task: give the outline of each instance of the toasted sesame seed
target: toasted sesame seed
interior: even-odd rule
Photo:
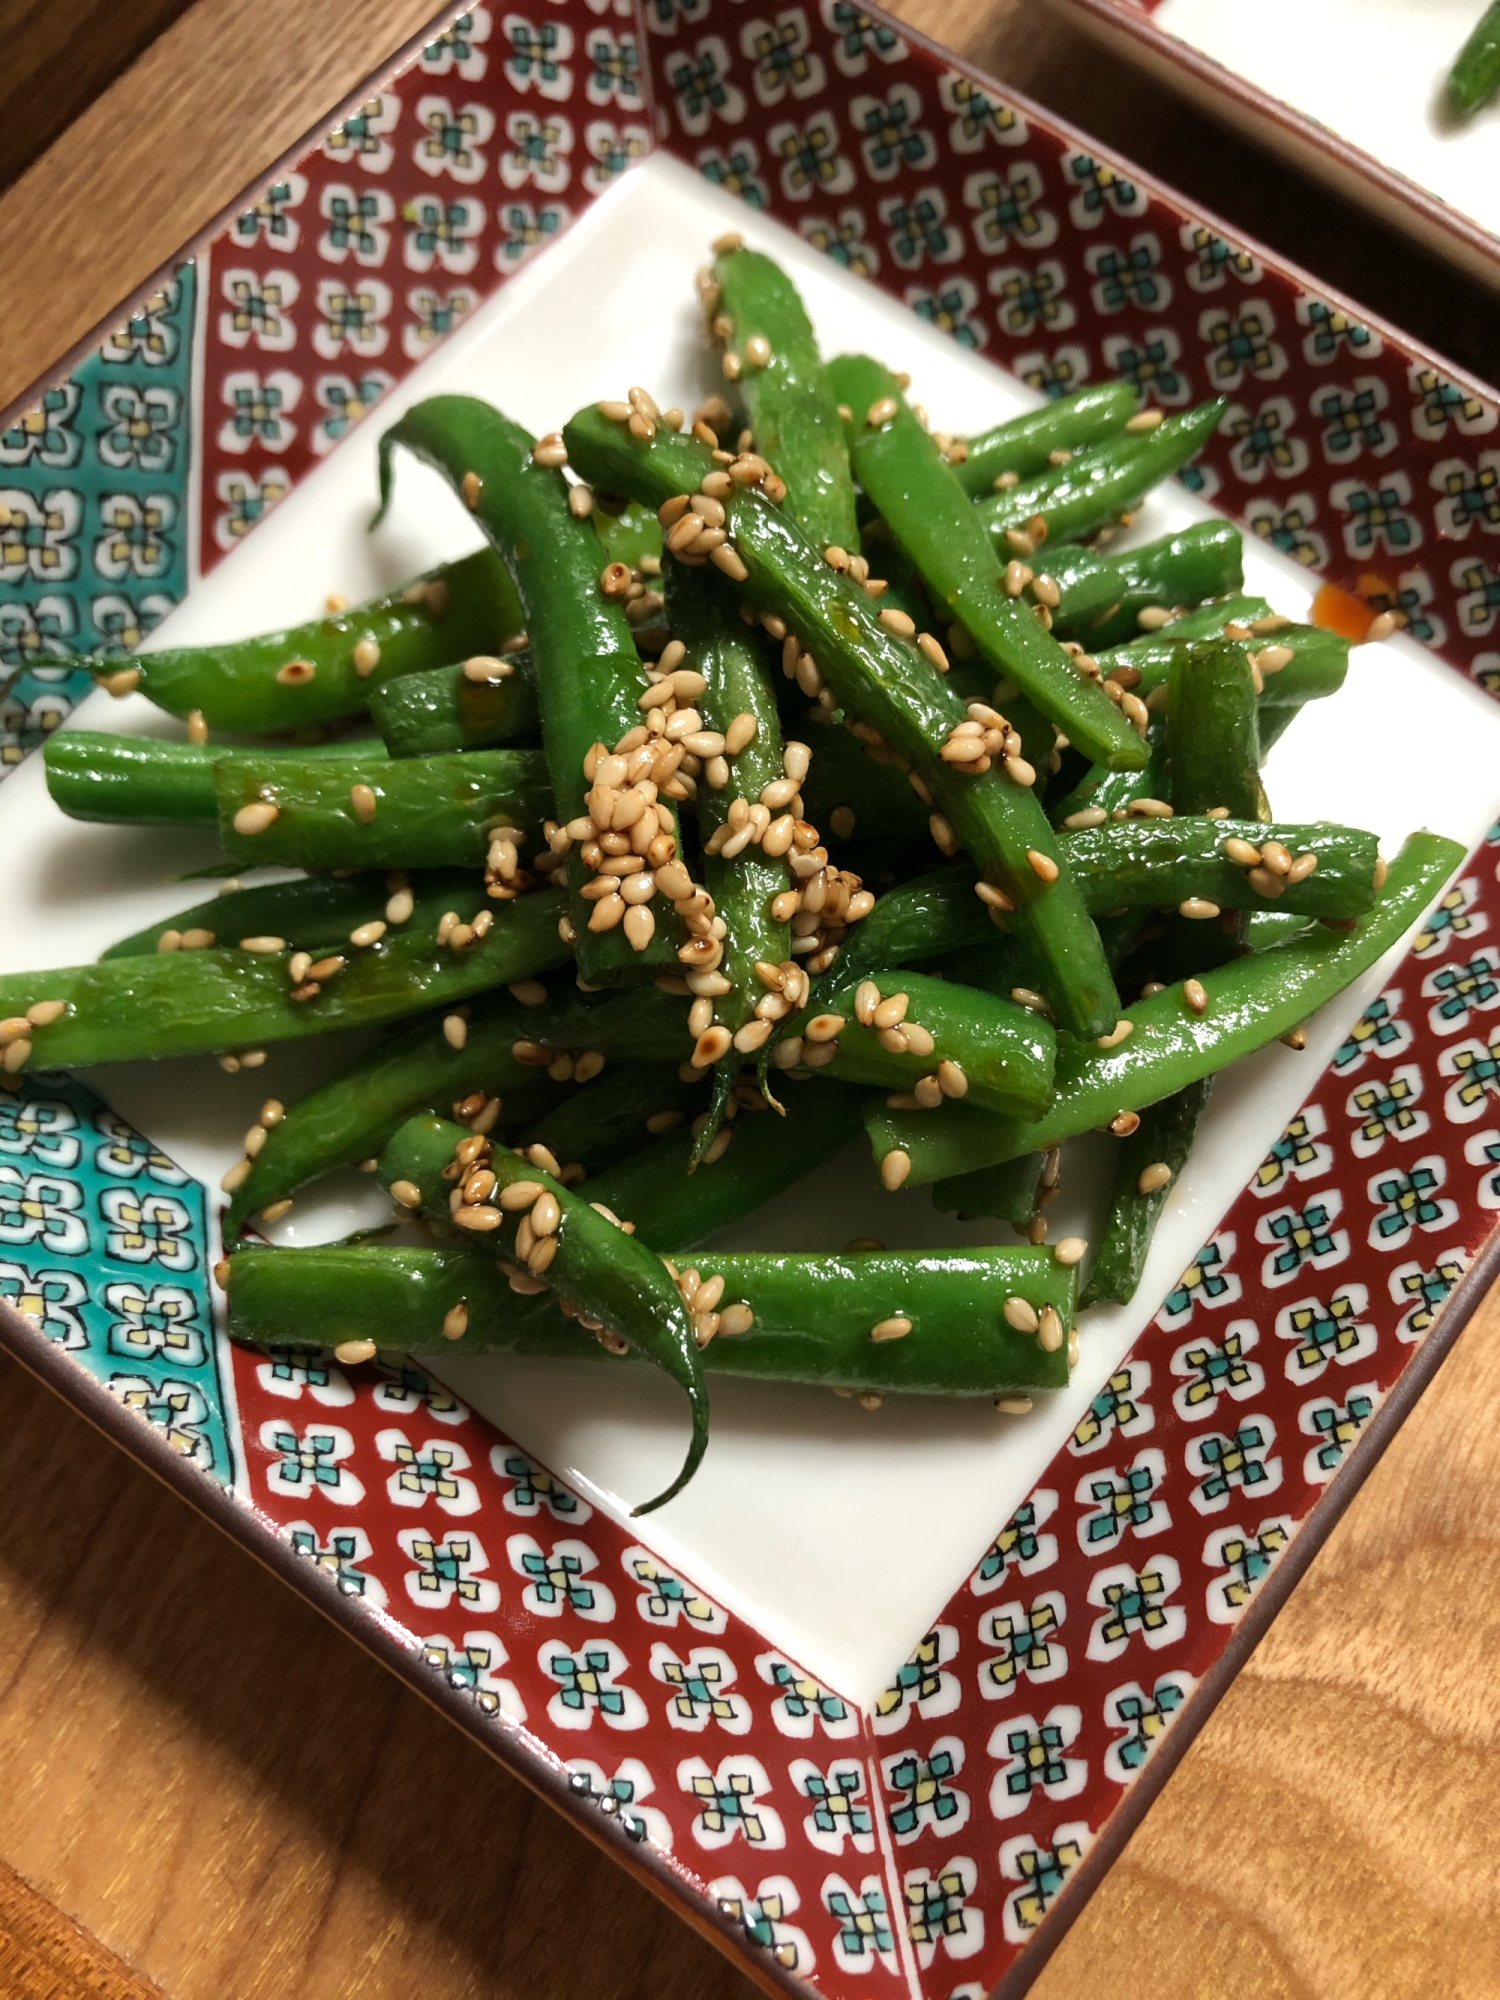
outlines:
[[[387,926],[385,922],[380,920],[371,920],[350,932],[350,942],[357,947],[366,948],[379,942],[386,932]]]
[[[1051,857],[1033,848],[1027,850],[1027,861],[1033,872],[1042,882],[1050,884],[1058,879],[1060,871],[1057,862]]]
[[[180,950],[182,946],[182,934],[179,930],[169,927],[159,934],[157,945],[157,952],[171,952]]]
[[[1050,610],[1060,607],[1062,594],[1057,582],[1050,576],[1044,573],[1035,576],[1031,586],[1034,598]]]
[[[1209,996],[1201,981],[1193,976],[1183,981],[1183,999],[1194,1013],[1201,1015],[1207,1012]]]
[[[1127,1018],[1122,1017],[1117,1023],[1116,1028],[1105,1035],[1095,1038],[1095,1045],[1104,1049],[1114,1048],[1127,1039],[1133,1031],[1133,1023]]]
[[[1314,852],[1308,851],[1295,856],[1286,874],[1287,885],[1295,885],[1305,880],[1314,873],[1318,865],[1318,855]]]
[[[257,935],[240,939],[238,944],[242,950],[260,954],[275,954],[286,950],[286,940],[280,937],[268,935]]]
[[[724,573],[737,582],[745,582],[748,578],[749,572],[737,550],[728,542],[710,551],[710,561]]]
[[[121,699],[133,692],[139,687],[142,677],[141,668],[129,667],[101,676],[98,684],[114,698]]]
[[[1138,1113],[1133,1110],[1122,1110],[1110,1121],[1108,1129],[1115,1136],[1123,1138],[1131,1136],[1139,1127],[1141,1121]]]
[[[335,1359],[345,1366],[359,1365],[374,1360],[378,1347],[374,1340],[366,1338],[353,1338],[338,1343],[333,1350]]]
[[[1138,1194],[1148,1196],[1164,1189],[1173,1180],[1173,1170],[1167,1163],[1158,1161],[1149,1165],[1140,1172],[1137,1181]]]
[[[192,927],[181,933],[181,949],[186,950],[195,950],[209,948],[216,942],[216,933],[203,927]]]
[[[1101,807],[1095,806],[1082,809],[1066,817],[1062,823],[1064,830],[1077,831],[1104,825],[1108,819],[1108,813]]]
[[[280,809],[274,802],[266,800],[255,800],[242,807],[235,813],[232,824],[235,832],[246,837],[258,835],[269,829],[279,817]]]
[[[468,1023],[464,1016],[456,1013],[450,1013],[444,1017],[442,1025],[443,1035],[449,1046],[460,1051],[466,1044],[468,1032]]]
[[[1007,776],[1013,783],[1028,789],[1036,783],[1037,774],[1034,766],[1022,757],[1015,755],[1005,757],[1004,768]]]
[[[910,1319],[902,1315],[894,1315],[880,1321],[870,1329],[869,1339],[873,1342],[882,1343],[903,1338],[910,1334],[913,1324]]]
[[[1049,1304],[1042,1307],[1038,1323],[1038,1344],[1044,1352],[1054,1352],[1061,1348],[1065,1337],[1063,1324],[1056,1308]]]
[[[1174,615],[1172,611],[1160,606],[1144,606],[1137,612],[1137,624],[1142,631],[1156,631],[1170,623]]]
[[[361,782],[352,786],[349,794],[351,807],[361,823],[367,826],[373,823],[378,808],[378,798],[373,788],[366,783]]]
[[[292,1198],[288,1197],[273,1202],[260,1211],[259,1219],[262,1224],[274,1224],[290,1212],[294,1204]]]
[[[1399,621],[1396,614],[1390,611],[1384,611],[1373,619],[1365,634],[1365,642],[1379,642],[1391,636],[1397,629]]]
[[[1012,598],[1019,598],[1027,586],[1032,582],[1034,573],[1027,564],[1016,558],[1008,562],[1003,573],[1003,587],[1007,595]]]
[[[1002,1395],[994,1398],[994,1408],[1003,1414],[1020,1416],[1030,1413],[1033,1407],[1032,1398],[1022,1395]]]
[[[930,633],[926,631],[917,633],[916,642],[919,651],[941,672],[949,672],[949,662],[947,654],[938,640]]]
[[[945,816],[939,813],[932,813],[929,818],[929,831],[935,843],[945,855],[951,858],[958,850],[958,843],[952,828]]]
[[[1164,420],[1165,412],[1158,408],[1148,408],[1138,412],[1127,421],[1125,428],[1127,432],[1138,433],[1154,431]]]
[[[729,1052],[733,1044],[733,1037],[730,1029],[722,1024],[713,1024],[699,1035],[694,1046],[692,1059],[696,1067],[707,1068],[719,1061]]]
[[[817,1015],[807,1022],[803,1032],[806,1040],[815,1044],[832,1042],[847,1025],[847,1016],[831,1012]]]
[[[391,895],[386,905],[385,914],[387,922],[394,925],[399,925],[409,921],[414,911],[415,903],[413,892],[408,888],[401,888]]]
[[[914,620],[906,613],[896,608],[887,606],[882,608],[878,614],[879,620],[886,628],[899,636],[910,638],[915,635],[916,629]]]
[[[871,1025],[878,1030],[892,1028],[904,1022],[910,1005],[910,996],[903,991],[880,1000],[873,1010]]]
[[[279,684],[290,686],[306,684],[314,679],[316,674],[316,667],[314,663],[303,659],[294,659],[283,664],[276,672],[275,679]]]
[[[1261,850],[1242,838],[1230,837],[1223,843],[1223,853],[1237,865],[1248,868],[1258,866],[1261,861]]]
[[[1178,914],[1185,919],[1194,921],[1216,919],[1221,913],[1219,905],[1207,899],[1199,897],[1190,897],[1183,900],[1178,907]]]
[[[1383,855],[1377,855],[1372,878],[1374,890],[1379,893],[1385,885],[1390,866]]]
[[[967,1076],[961,1065],[951,1059],[945,1059],[939,1063],[936,1073],[937,1080],[943,1095],[951,1099],[961,1098],[967,1094],[969,1084]]]
[[[243,1157],[228,1169],[221,1178],[220,1187],[223,1192],[233,1194],[242,1185],[249,1175],[252,1163],[248,1157]]]
[[[1035,1334],[1039,1326],[1039,1318],[1036,1308],[1028,1301],[1017,1295],[1010,1295],[1004,1302],[1003,1315],[1007,1323],[1015,1330],[1029,1334]]]
[[[1080,1236],[1074,1235],[1061,1238],[1053,1247],[1053,1257],[1058,1263],[1067,1266],[1076,1265],[1087,1252],[1087,1240]]]
[[[1308,1038],[1306,1029],[1300,1025],[1290,1030],[1279,1038],[1284,1045],[1295,1051],[1303,1051],[1307,1046]]]
[[[867,427],[878,428],[889,422],[896,416],[899,406],[895,398],[887,396],[875,400],[869,407],[866,417]]]
[[[1260,896],[1272,900],[1279,898],[1287,886],[1285,877],[1262,865],[1247,870],[1246,881]]]
[[[905,1182],[911,1171],[911,1157],[904,1149],[894,1148],[885,1153],[880,1163],[880,1176],[886,1191],[895,1191]]]

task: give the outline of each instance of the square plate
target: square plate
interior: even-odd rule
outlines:
[[[1492,107],[1463,122],[1448,115],[1443,94],[1449,69],[1480,14],[1480,0],[1264,0],[1250,8],[1235,0],[1058,0],[1091,32],[1213,111],[1490,286],[1500,286],[1500,118]]]
[[[720,1383],[712,1453],[689,1498],[640,1525],[625,1510],[679,1447],[677,1411],[650,1380],[496,1360],[342,1371],[317,1352],[270,1361],[212,1334],[207,1200],[267,1082],[186,1063],[35,1082],[0,1114],[0,1331],[10,1348],[343,1621],[488,1746],[788,1991],[969,1994],[1026,1984],[1438,1359],[1484,1277],[1500,1137],[1488,1126],[1494,872],[1483,847],[1405,956],[1318,1017],[1306,1055],[1273,1050],[1227,1082],[1157,1242],[1139,1307],[1090,1316],[1075,1384],[1020,1421],[892,1402],[875,1415],[802,1392]],[[76,960],[183,899],[159,877],[190,862],[180,841],[63,823],[25,754],[84,691],[46,660],[66,646],[128,644],[169,614],[175,643],[311,613],[330,587],[354,599],[473,543],[472,522],[412,467],[385,528],[364,534],[378,423],[439,384],[488,394],[538,426],[635,378],[683,398],[706,384],[688,276],[736,193],[762,216],[747,226],[794,267],[827,345],[868,344],[911,371],[935,419],[966,428],[1105,371],[1125,373],[1167,406],[1222,387],[1235,400],[1190,486],[1151,501],[1142,534],[1221,508],[1247,521],[1249,581],[1296,614],[1333,578],[1345,618],[1398,610],[1412,634],[1360,652],[1345,695],[1308,713],[1269,771],[1282,810],[1341,814],[1395,836],[1422,820],[1480,842],[1492,814],[1498,575],[1484,556],[1488,395],[1039,113],[844,0],[758,22],[700,4],[634,21],[581,7],[439,24],[17,413],[0,442],[0,638],[24,670],[9,701],[0,805],[0,965]],[[912,1194],[861,1206],[830,1172],[814,1239],[799,1194],[746,1226],[746,1242],[839,1241],[858,1228],[910,1243],[964,1234]],[[273,1053],[277,1093],[291,1096],[327,1056]],[[290,1240],[329,1228],[329,1204],[307,1203],[282,1227]],[[85,721],[150,722],[93,695]],[[1387,719],[1399,703],[1403,757],[1391,770]]]

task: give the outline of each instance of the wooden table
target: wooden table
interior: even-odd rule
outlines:
[[[0,1369],[0,1932],[2,2000],[547,2000],[748,2000],[752,1988],[687,1928],[311,1612],[8,1363]],[[1500,1993],[1500,1589],[1499,1298],[1480,1314],[1035,1989],[1040,2000],[1345,2000],[1490,2000]],[[2,406],[428,16],[431,0],[195,0],[0,199],[0,402]],[[1031,0],[909,0],[900,11],[1462,361],[1493,375],[1493,305],[1461,280],[1099,56]],[[0,116],[16,116],[15,49],[40,46],[49,62],[68,39],[16,40],[37,16],[74,20],[73,69],[108,76],[122,42],[87,30],[99,0],[0,0],[0,44],[13,59],[0,90]]]

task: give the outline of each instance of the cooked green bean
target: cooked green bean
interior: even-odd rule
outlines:
[[[402,872],[363,871],[349,875],[319,875],[243,888],[229,882],[220,893],[119,940],[100,954],[101,961],[171,950],[200,948],[250,937],[279,937],[293,950],[305,949],[318,956],[348,944],[351,932],[372,923],[389,924],[388,907],[403,885]],[[435,925],[444,911],[463,899],[470,916],[480,907],[474,875],[457,871],[432,871],[405,879],[412,896],[413,916],[402,921]]]
[[[677,824],[666,799],[673,795],[676,765],[666,752],[646,757],[647,772],[618,788],[593,784],[599,742],[609,751],[641,726],[640,698],[646,687],[623,604],[623,593],[609,594],[615,579],[600,567],[597,536],[570,508],[569,487],[557,465],[538,462],[530,435],[490,406],[468,396],[440,396],[416,405],[382,436],[380,451],[382,508],[389,500],[394,449],[401,445],[444,473],[455,487],[473,497],[473,512],[510,567],[528,627],[557,820],[563,828],[586,819],[588,798],[614,811],[614,830],[640,826],[655,812],[662,837],[677,852]],[[674,960],[684,932],[677,917],[659,925],[650,902],[627,906],[618,895],[591,903],[582,892],[599,877],[584,857],[590,841],[563,834],[570,893],[569,927],[582,975],[594,985],[608,979],[648,977]]]
[[[514,1289],[529,1292],[539,1281],[591,1331],[599,1330],[626,1341],[659,1367],[687,1393],[692,1419],[692,1444],[676,1480],[662,1493],[632,1510],[637,1515],[664,1505],[692,1477],[708,1444],[708,1402],[693,1324],[681,1294],[657,1256],[590,1201],[575,1195],[537,1163],[447,1120],[412,1119],[396,1133],[381,1156],[380,1179],[406,1207],[421,1204],[509,1263]]]
[[[1260,777],[1260,752],[1254,671],[1242,645],[1221,641],[1189,641],[1180,646],[1169,667],[1166,721],[1166,766],[1170,799],[1177,813],[1191,815],[1226,809],[1231,817],[1252,822],[1270,817]]]
[[[740,245],[720,251],[701,295],[715,336],[723,341],[726,369],[746,413],[757,453],[767,460],[787,489],[784,504],[789,515],[817,547],[836,544],[855,554],[859,548],[853,480],[840,429],[835,396],[803,304],[793,282],[771,258]]]
[[[1446,81],[1446,93],[1449,104],[1460,117],[1469,117],[1490,103],[1500,89],[1500,0],[1489,5],[1456,58]]]
[[[406,758],[490,747],[533,739],[539,724],[533,667],[529,650],[405,676],[371,692],[369,709],[392,757]]]
[[[998,477],[1013,475],[1018,479],[1042,472],[1055,463],[1054,453],[1072,453],[1121,434],[1138,409],[1136,392],[1129,383],[1117,381],[1091,385],[1002,422],[984,432],[964,440],[964,455],[954,462],[959,481],[974,499],[992,490]]]
[[[149,825],[188,824],[214,825],[217,817],[217,797],[213,775],[215,763],[267,754],[253,751],[228,751],[205,745],[95,731],[63,729],[51,736],[42,749],[49,796],[68,816],[87,821]],[[385,752],[379,743],[303,745],[294,753],[298,760],[311,762],[352,757],[384,761]]]
[[[1035,1152],[995,1165],[933,1183],[931,1200],[938,1210],[956,1213],[962,1220],[981,1216],[1005,1221],[1018,1230],[1027,1230],[1038,1212],[1044,1172],[1050,1155]]]
[[[813,1255],[709,1252],[693,1260],[703,1285],[724,1278],[720,1326],[728,1312],[732,1328],[753,1311],[748,1329],[714,1334],[701,1356],[705,1373],[868,1392],[980,1397],[1064,1386],[1068,1375],[1066,1331],[1074,1320],[1074,1272],[1046,1251],[1020,1248]],[[380,1345],[409,1353],[510,1353],[557,1359],[606,1359],[598,1340],[566,1317],[548,1294],[518,1300],[492,1261],[469,1248],[330,1248],[243,1251],[236,1260],[229,1296],[233,1337],[276,1348],[316,1325],[329,1345],[378,1333]],[[1011,1301],[1020,1301],[1038,1321],[1049,1309],[1064,1337],[1049,1349],[1005,1316],[1026,1317]],[[872,1333],[901,1324],[908,1331]]]
[[[1095,1260],[1080,1301],[1084,1305],[1128,1303],[1138,1289],[1155,1229],[1169,1195],[1188,1158],[1196,1128],[1208,1102],[1214,1079],[1209,1075],[1143,1110],[1137,1128],[1120,1141],[1110,1208]]]
[[[543,1144],[561,1165],[564,1182],[573,1187],[587,1176],[592,1193],[592,1178],[709,1107],[703,1081],[685,1075],[679,1063],[641,1062],[610,1065],[598,1076],[520,1126],[516,1144],[522,1152],[531,1144]]]
[[[1429,832],[1412,834],[1394,859],[1376,907],[1349,932],[1319,926],[1310,933],[1202,973],[1196,997],[1187,986],[1167,988],[1128,1010],[1131,1033],[1109,1047],[1060,1037],[1054,1103],[1040,1119],[1030,1122],[991,1116],[967,1105],[948,1103],[928,1112],[893,1111],[876,1099],[867,1108],[866,1125],[886,1185],[928,1182],[1051,1147],[1078,1133],[1107,1125],[1121,1113],[1141,1110],[1297,1027],[1399,941],[1464,857],[1460,845]]]
[[[87,658],[55,663],[86,668],[117,693],[138,689],[166,711],[183,718],[198,713],[211,729],[272,733],[334,722],[361,714],[374,687],[411,672],[496,653],[521,627],[518,599],[503,566],[487,548],[365,604],[264,636],[223,644],[141,651],[128,660]]]
[[[1231,521],[1214,521],[1191,526],[1136,549],[1107,558],[1083,545],[1062,543],[1037,557],[1037,565],[1058,587],[1062,600],[1054,612],[1052,629],[1060,639],[1079,641],[1094,651],[1130,640],[1141,632],[1140,613],[1225,598],[1243,585],[1243,544],[1240,532]]]

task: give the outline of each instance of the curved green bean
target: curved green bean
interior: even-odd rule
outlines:
[[[1090,385],[966,438],[966,453],[954,466],[964,490],[974,499],[991,491],[997,477],[1010,473],[1020,478],[1045,471],[1052,463],[1055,451],[1075,452],[1121,434],[1138,407],[1136,392],[1129,383],[1114,381]]]
[[[487,661],[478,679],[461,664],[401,677],[371,692],[369,710],[392,757],[405,758],[492,747],[534,738],[538,728],[538,706],[530,651],[521,651]]]

